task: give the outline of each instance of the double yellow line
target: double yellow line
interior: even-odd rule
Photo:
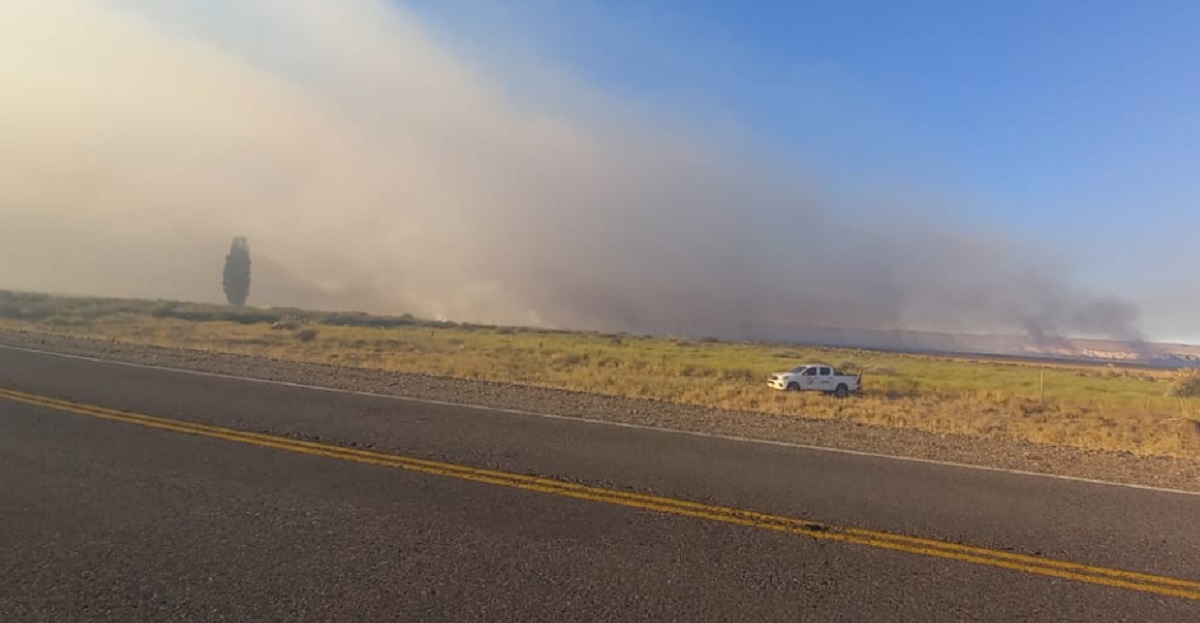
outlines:
[[[368,451],[200,424],[76,403],[4,389],[0,389],[0,399],[81,415],[175,432],[288,451],[471,481],[713,521],[970,563],[1130,590],[1200,601],[1200,582],[1114,569],[879,531],[826,524],[797,518],[584,485],[552,479]]]

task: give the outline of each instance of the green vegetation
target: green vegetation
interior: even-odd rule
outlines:
[[[251,275],[251,261],[248,243],[245,237],[235,237],[232,243],[230,251],[226,258],[223,273],[223,288],[229,303],[239,307],[245,305],[250,293]]]
[[[1173,390],[1174,395],[1181,398],[1200,398],[1200,371],[1192,370],[1188,370],[1179,372],[1175,380]]]
[[[1200,458],[1200,397],[1200,374],[1148,369],[1036,363],[795,346],[498,327],[420,320],[407,315],[394,317],[281,309],[234,308],[160,301],[70,298],[0,292],[0,327],[295,360],[533,385],[740,410],[751,410],[791,417],[831,418],[867,424],[1141,453]],[[865,392],[849,400],[837,400],[817,394],[785,394],[766,389],[765,375],[810,360],[819,360],[864,373]]]

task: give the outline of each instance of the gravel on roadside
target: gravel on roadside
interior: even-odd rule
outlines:
[[[382,370],[286,361],[244,355],[162,347],[0,329],[0,344],[4,345],[116,361],[339,389],[695,432],[1024,471],[1200,492],[1200,461],[1160,457],[1137,456],[1130,453],[1098,451],[961,435],[940,435],[907,429],[872,426],[837,420],[821,420],[754,412],[736,411],[493,382],[392,372]]]

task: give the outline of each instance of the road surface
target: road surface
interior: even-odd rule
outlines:
[[[136,367],[0,348],[0,621],[336,620],[502,621],[630,620],[743,621],[1200,621],[1200,496],[706,437]]]

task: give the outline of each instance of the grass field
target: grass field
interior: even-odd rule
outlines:
[[[1148,454],[1200,458],[1200,377],[1187,373],[1122,367],[1048,364],[836,349],[476,326],[397,317],[212,306],[155,301],[71,298],[0,291],[0,327],[156,345],[474,379],[481,379],[810,418],[831,418],[877,425]],[[808,393],[786,394],[766,389],[765,375],[808,361],[821,361],[864,374],[865,392],[846,401]]]

